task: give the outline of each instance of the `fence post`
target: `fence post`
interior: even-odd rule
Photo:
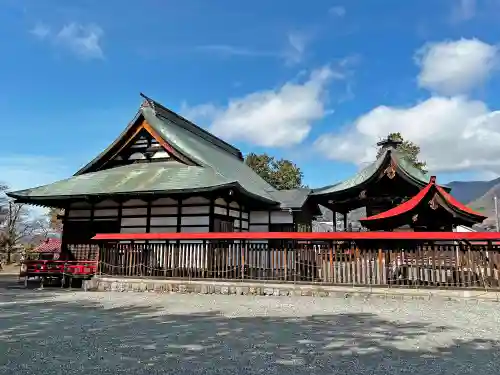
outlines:
[[[244,240],[242,241],[241,252],[241,277],[242,281],[244,279],[245,269],[245,254],[246,244],[246,240]]]
[[[285,276],[285,281],[289,280],[288,279],[288,260],[287,247],[285,244],[284,249],[284,269],[285,273],[284,278]]]

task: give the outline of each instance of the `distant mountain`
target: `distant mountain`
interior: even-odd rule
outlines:
[[[451,193],[456,199],[465,204],[472,202],[478,199],[483,196],[491,189],[496,185],[500,184],[500,178],[489,181],[455,181],[445,184],[451,188]]]
[[[469,203],[469,206],[474,209],[489,217],[495,216],[495,203],[494,198],[495,196],[500,198],[500,183],[490,188],[487,192],[478,198]]]

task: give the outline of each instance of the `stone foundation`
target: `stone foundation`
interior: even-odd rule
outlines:
[[[449,300],[466,299],[500,301],[500,294],[496,291],[449,290],[437,289],[374,288],[366,287],[356,287],[292,284],[279,284],[247,282],[192,281],[186,280],[129,279],[125,278],[96,277],[91,280],[85,281],[83,287],[86,291],[111,292],[137,292],[215,294],[234,295],[267,296],[303,296],[344,298],[355,297],[369,298],[373,297],[399,299],[414,299],[427,300],[435,297]]]

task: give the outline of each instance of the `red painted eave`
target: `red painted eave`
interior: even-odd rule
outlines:
[[[472,215],[478,216],[483,218],[483,220],[487,218],[487,217],[477,212],[463,204],[454,198],[452,195],[447,192],[441,187],[437,185],[436,184],[436,188],[446,201],[460,210]]]
[[[398,216],[409,212],[418,206],[420,203],[426,196],[431,189],[436,189],[437,193],[450,205],[463,212],[477,217],[479,222],[487,218],[483,215],[473,210],[461,203],[448,193],[441,186],[437,185],[435,177],[431,177],[429,184],[425,187],[416,195],[409,200],[391,209],[369,217],[358,220],[362,222],[386,219]]]

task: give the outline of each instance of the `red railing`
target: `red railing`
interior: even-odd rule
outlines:
[[[95,275],[98,267],[98,261],[94,260],[63,261],[53,260],[27,260],[22,263],[20,273],[20,277],[53,277],[55,278],[70,277],[86,278]]]
[[[138,241],[151,240],[261,240],[304,240],[334,241],[381,240],[437,241],[457,241],[461,240],[468,241],[500,241],[500,232],[387,232],[223,232],[219,233],[213,232],[205,233],[130,233],[98,234],[92,240],[104,241],[115,240],[123,241],[130,240]]]

